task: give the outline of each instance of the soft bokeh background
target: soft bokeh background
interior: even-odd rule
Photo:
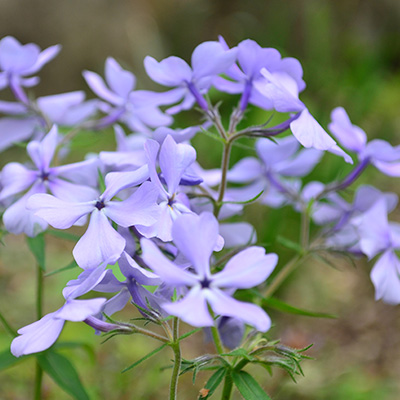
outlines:
[[[307,88],[301,97],[320,122],[326,126],[331,109],[342,104],[354,122],[364,128],[370,138],[385,138],[395,144],[400,144],[400,2],[396,0],[250,0],[207,0],[0,0],[0,36],[13,35],[23,43],[36,42],[43,48],[56,43],[64,45],[61,54],[41,71],[42,83],[34,89],[36,96],[86,88],[80,73],[84,68],[102,73],[106,56],[112,56],[137,75],[139,88],[160,89],[145,76],[142,62],[147,53],[158,59],[174,54],[188,59],[194,47],[202,41],[215,39],[220,33],[231,45],[250,37],[265,47],[276,47],[283,55],[296,57],[302,62]],[[297,306],[338,315],[336,320],[313,319],[271,312],[275,325],[270,334],[287,345],[300,347],[315,343],[310,353],[316,360],[304,363],[305,376],[295,384],[284,374],[277,370],[271,379],[263,369],[255,373],[273,399],[280,400],[398,400],[400,391],[400,308],[374,302],[373,289],[368,277],[370,266],[361,261],[355,267],[338,258],[335,269],[313,260],[301,267],[278,293],[279,298]],[[169,371],[160,372],[160,367],[167,365],[172,355],[166,350],[133,371],[121,374],[121,370],[154,348],[155,344],[141,337],[121,337],[100,345],[102,339],[94,336],[91,329],[82,324],[69,323],[61,336],[64,341],[82,341],[93,347],[94,353],[80,348],[63,350],[73,358],[83,380],[94,400],[166,399]],[[13,326],[19,327],[35,320],[34,293],[34,260],[28,251],[23,237],[8,236],[0,250],[0,311],[7,315]],[[278,234],[295,240],[298,236],[298,216],[288,208],[274,212],[253,205],[245,215],[256,225],[260,241],[268,243],[268,250],[279,252],[281,265],[293,255],[275,241]],[[0,373],[0,397],[6,400],[31,398],[34,364],[33,360]],[[61,290],[66,281],[76,276],[75,269],[46,279],[46,313],[62,305]],[[48,269],[56,269],[70,263],[73,244],[53,238],[47,246]],[[333,179],[344,174],[349,168],[333,156],[326,156],[311,179]],[[207,167],[219,165],[218,147],[205,138],[195,138],[200,161]],[[371,168],[361,180],[383,189],[399,192],[398,180],[385,178]],[[180,399],[194,399],[207,378],[207,374],[200,374],[193,388],[190,376],[183,376]],[[190,358],[212,349],[198,336],[190,339],[185,347],[185,357]],[[91,135],[83,143],[82,153],[113,145],[112,135],[104,139]],[[44,399],[66,399],[70,398],[45,377]],[[1,164],[14,159],[23,159],[23,150],[15,149],[2,154]],[[0,350],[8,346],[10,340],[0,325]],[[264,113],[254,111],[249,118],[253,123],[266,120]],[[184,115],[179,121],[181,126],[192,123]],[[395,211],[391,219],[400,219],[399,211]],[[232,157],[238,159],[242,154],[237,150]],[[128,311],[121,318],[131,318]],[[9,95],[1,92],[2,99]]]

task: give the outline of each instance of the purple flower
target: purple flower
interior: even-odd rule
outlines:
[[[358,230],[361,237],[360,244],[361,249],[370,259],[382,251],[382,255],[378,259],[371,271],[371,279],[375,288],[375,296],[376,300],[382,299],[385,302],[391,304],[400,304],[400,261],[395,251],[400,249],[400,224],[396,223],[389,223],[387,216],[387,205],[384,199],[381,199],[372,207],[359,218]]]
[[[55,125],[41,141],[31,141],[27,147],[27,152],[34,164],[35,169],[30,169],[19,163],[11,162],[3,168],[1,177],[2,189],[0,193],[0,201],[14,196],[22,192],[27,192],[6,210],[3,216],[3,221],[7,230],[15,234],[25,233],[30,237],[47,228],[47,223],[42,219],[26,209],[26,203],[30,196],[34,194],[50,192],[60,199],[71,201],[84,201],[96,196],[97,192],[92,186],[97,186],[97,172],[98,160],[96,159],[55,167],[50,167],[59,139],[57,127]]]
[[[162,85],[176,88],[163,94],[159,104],[170,104],[175,103],[183,99],[181,103],[167,110],[167,113],[174,114],[191,108],[195,102],[204,110],[208,111],[208,105],[203,96],[209,90],[213,78],[217,75],[225,72],[234,62],[236,58],[236,49],[226,50],[220,43],[213,41],[209,41],[198,45],[193,52],[191,59],[191,68],[183,59],[173,56],[169,57],[159,62],[149,56],[145,57],[144,64],[147,73],[152,80]],[[154,94],[154,99],[161,94]]]
[[[159,209],[157,203],[158,191],[151,182],[145,182],[140,186],[124,201],[111,200],[118,192],[126,188],[135,186],[147,179],[147,165],[138,170],[130,172],[111,173],[106,176],[106,189],[100,196],[96,196],[89,201],[79,202],[64,201],[48,194],[38,194],[30,198],[27,206],[52,226],[59,229],[67,229],[84,216],[90,214],[90,219],[88,229],[75,246],[73,253],[75,259],[81,268],[90,268],[106,260],[112,263],[116,262],[125,248],[125,240],[112,226],[109,219],[123,227],[138,225],[148,226],[155,223],[159,215]]]
[[[184,174],[187,169],[196,159],[196,152],[192,146],[185,144],[176,144],[174,140],[171,136],[167,136],[160,149],[160,145],[155,140],[148,140],[145,144],[145,151],[147,156],[150,175],[151,180],[158,189],[161,200],[159,205],[160,209],[160,216],[156,223],[149,227],[138,227],[138,230],[147,237],[157,237],[164,241],[168,241],[172,240],[172,236],[171,231],[173,222],[177,217],[183,213],[191,213],[187,196],[183,193],[178,193],[179,185]],[[157,158],[158,158],[163,181],[165,181],[166,187],[163,185],[157,172],[156,165]]]
[[[274,109],[280,112],[293,112],[298,113],[298,117],[291,120],[290,127],[294,136],[304,147],[308,148],[312,147],[318,150],[325,150],[344,158],[346,162],[352,163],[352,159],[343,150],[338,147],[336,143],[313,117],[304,104],[298,97],[299,89],[295,80],[286,74],[274,74],[264,67],[261,72],[265,79],[264,81],[257,81],[255,85],[261,93],[273,102]]]
[[[385,174],[391,176],[400,176],[400,146],[393,147],[387,142],[379,139],[373,140],[367,143],[367,137],[364,131],[357,126],[352,124],[346,112],[341,106],[332,111],[331,116],[332,121],[329,125],[329,129],[338,140],[345,148],[358,154],[359,159],[364,168],[370,163],[374,165],[378,169]]]
[[[87,83],[94,93],[106,102],[102,104],[101,109],[108,115],[98,122],[98,127],[103,127],[113,124],[118,121],[125,123],[130,129],[140,132],[149,132],[149,127],[153,128],[161,126],[168,125],[172,122],[172,118],[164,114],[155,106],[153,102],[146,100],[150,96],[150,92],[140,91],[134,91],[136,84],[136,77],[130,72],[125,70],[112,58],[106,59],[105,72],[106,83],[98,74],[88,71],[84,71],[83,75]]]
[[[237,318],[263,332],[267,331],[270,327],[270,320],[267,314],[257,305],[237,301],[226,292],[241,288],[250,288],[265,281],[274,268],[277,262],[277,254],[266,254],[263,248],[254,246],[242,251],[230,259],[222,271],[212,275],[210,271],[210,259],[218,239],[218,222],[211,213],[204,213],[199,216],[191,214],[184,214],[175,221],[172,231],[173,240],[178,249],[191,263],[193,270],[183,270],[177,266],[164,256],[155,244],[149,240],[142,239],[143,258],[147,265],[161,277],[165,283],[174,287],[190,287],[189,291],[183,299],[170,303],[165,303],[161,306],[170,314],[177,316],[191,325],[201,327],[214,325],[214,320],[208,309],[209,305],[217,315]]]
[[[260,70],[265,68],[273,74],[280,76],[286,76],[291,79],[296,83],[298,93],[305,88],[305,84],[302,78],[303,72],[300,62],[293,58],[286,58],[282,59],[278,50],[271,48],[263,48],[254,41],[247,39],[238,44],[237,49],[237,60],[240,68],[236,65],[231,66],[225,73],[231,80],[220,77],[216,77],[213,82],[217,89],[229,93],[242,93],[239,105],[240,110],[244,111],[249,103],[268,110],[273,109],[273,101],[261,93],[257,88],[256,82],[264,80]],[[220,41],[225,48],[229,49],[224,40],[221,36]]]
[[[70,290],[67,296],[64,294],[66,301],[64,305],[57,311],[47,314],[39,320],[18,330],[19,336],[12,341],[11,348],[12,354],[17,357],[24,355],[40,352],[46,350],[54,344],[61,332],[66,321],[75,321],[73,322],[83,321],[92,316],[99,313],[106,301],[105,297],[86,300],[78,300],[77,298],[87,293],[95,288],[104,277],[106,273],[105,268],[106,265],[102,265],[90,274],[86,275],[85,279],[81,279],[71,292]]]
[[[65,126],[75,126],[81,124],[97,111],[97,100],[85,101],[85,94],[83,90],[55,95],[40,97],[37,100],[36,104],[25,105],[20,103],[12,102],[0,102],[0,112],[14,116],[10,117],[0,118],[0,150],[4,150],[17,142],[26,140],[33,136],[38,140],[42,138],[47,130],[49,124],[55,124]]]
[[[30,87],[38,84],[39,78],[35,77],[27,78],[39,71],[44,65],[50,61],[59,53],[61,46],[58,45],[52,46],[41,52],[39,47],[35,44],[31,43],[25,45],[21,45],[18,40],[8,35],[0,41],[0,71],[0,89],[10,86],[16,98],[23,103],[28,103],[29,101],[22,87]]]

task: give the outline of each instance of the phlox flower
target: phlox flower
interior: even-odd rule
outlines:
[[[171,124],[173,119],[169,116],[164,114],[155,106],[153,102],[146,99],[150,96],[150,92],[144,91],[135,91],[136,81],[136,77],[130,72],[122,68],[115,59],[110,57],[106,60],[105,71],[105,76],[106,82],[96,73],[89,71],[84,71],[83,75],[87,83],[94,93],[106,102],[100,108],[108,115],[98,122],[98,128],[113,124],[118,121],[125,123],[131,130],[139,132],[150,132],[149,127],[153,128]]]
[[[1,179],[2,188],[0,192],[0,200],[11,199],[20,193],[27,192],[7,208],[3,216],[3,221],[7,230],[15,234],[25,233],[29,236],[34,236],[47,227],[47,223],[41,218],[26,209],[26,202],[33,194],[49,192],[61,199],[69,201],[85,201],[97,195],[97,190],[93,188],[97,183],[97,175],[98,159],[91,159],[86,161],[54,167],[50,166],[59,142],[58,127],[54,126],[41,141],[31,141],[27,147],[27,152],[34,164],[34,168],[29,168],[19,163],[13,162],[6,165],[2,170]]]
[[[369,164],[373,165],[379,170],[386,175],[400,177],[400,146],[393,146],[384,140],[378,139],[373,140],[367,143],[367,137],[365,132],[359,127],[352,124],[346,112],[341,106],[333,110],[331,114],[331,122],[328,127],[332,133],[345,148],[358,154],[360,162],[359,168],[361,173],[364,168]]]
[[[220,43],[213,41],[209,41],[200,44],[195,49],[192,54],[190,67],[186,61],[178,57],[172,56],[158,62],[153,57],[147,56],[144,61],[144,65],[147,73],[152,80],[162,85],[176,88],[162,94],[162,98],[158,93],[154,93],[154,100],[160,99],[159,104],[171,104],[182,100],[181,103],[167,110],[168,113],[175,114],[183,110],[191,109],[195,102],[204,110],[208,111],[208,105],[203,95],[207,93],[212,83],[212,79],[217,75],[223,73],[235,62],[237,49],[226,50]]]
[[[117,193],[125,188],[137,186],[148,178],[147,165],[135,171],[129,172],[111,173],[106,176],[106,190],[99,196],[97,195],[89,201],[81,202],[64,201],[48,194],[38,194],[30,198],[27,206],[53,227],[60,229],[66,229],[70,227],[85,215],[90,215],[89,225],[87,230],[77,243],[73,251],[74,258],[81,268],[90,268],[106,260],[111,263],[116,262],[124,249],[126,241],[111,225],[110,220],[123,227],[127,227],[138,224],[148,226],[155,223],[159,215],[159,209],[157,203],[158,191],[151,182],[145,182],[134,191],[128,198],[123,201],[112,200]]]
[[[143,258],[147,265],[169,285],[176,288],[189,287],[188,293],[181,299],[175,302],[165,302],[162,306],[165,311],[180,318],[193,326],[202,327],[214,325],[213,317],[210,313],[208,307],[212,309],[215,314],[230,317],[235,317],[263,332],[267,331],[270,327],[271,321],[267,314],[257,305],[237,301],[229,294],[236,289],[250,288],[265,281],[276,265],[278,258],[276,254],[266,254],[263,248],[254,246],[240,252],[230,259],[223,270],[215,274],[210,273],[210,259],[218,239],[218,222],[212,214],[205,212],[199,216],[192,214],[185,214],[176,219],[172,229],[173,240],[178,249],[190,262],[192,269],[182,269],[177,266],[165,256],[153,242],[147,239],[142,239]]]
[[[18,100],[24,103],[28,103],[29,101],[22,87],[30,87],[36,85],[39,81],[38,77],[27,77],[38,72],[43,66],[54,58],[58,54],[61,49],[60,45],[51,46],[43,51],[36,44],[30,43],[23,46],[15,37],[7,36],[0,40],[0,90],[9,86]]]

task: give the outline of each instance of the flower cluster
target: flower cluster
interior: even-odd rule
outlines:
[[[107,58],[104,79],[96,73],[84,70],[83,77],[98,98],[86,101],[84,92],[71,92],[33,99],[24,90],[38,83],[37,72],[60,51],[59,45],[42,51],[34,44],[22,45],[11,36],[0,40],[0,89],[11,88],[16,102],[0,101],[0,149],[4,150],[16,143],[25,144],[29,160],[24,164],[12,162],[4,166],[0,178],[0,205],[3,210],[3,225],[8,232],[33,237],[52,228],[61,229],[89,225],[74,247],[73,257],[82,271],[78,278],[67,283],[63,293],[65,304],[58,310],[19,330],[11,346],[12,353],[17,356],[40,352],[52,346],[61,332],[65,321],[84,321],[99,333],[128,329],[129,324],[110,322],[110,316],[132,302],[146,319],[164,325],[172,315],[195,327],[218,327],[224,343],[231,347],[240,346],[246,325],[259,332],[267,332],[271,326],[270,318],[258,302],[268,288],[266,282],[278,263],[278,256],[257,245],[256,230],[246,222],[232,222],[232,217],[240,216],[245,205],[254,202],[274,208],[290,205],[303,216],[305,234],[302,238],[303,256],[319,249],[372,257],[381,254],[370,274],[378,298],[392,304],[400,304],[400,261],[395,252],[400,246],[400,226],[389,222],[386,215],[396,206],[397,197],[366,185],[358,187],[353,203],[348,201],[338,193],[351,185],[370,164],[388,176],[400,176],[400,149],[382,140],[368,142],[364,131],[351,123],[343,107],[333,110],[329,130],[338,142],[319,124],[299,97],[305,86],[301,64],[295,59],[282,57],[277,50],[260,46],[252,40],[245,40],[231,49],[222,38],[200,44],[193,52],[190,64],[174,55],[159,62],[148,55],[144,61],[145,70],[152,80],[171,89],[164,92],[135,90],[136,78],[113,58]],[[88,155],[84,161],[63,165],[75,136],[84,130],[106,131],[110,126],[115,130],[117,149]],[[322,159],[325,151],[338,155],[354,167],[344,179],[327,184],[313,181],[303,185],[302,181]],[[189,140],[207,130],[209,136],[219,137],[224,149],[221,169],[204,170],[196,160],[196,151]],[[224,127],[217,107],[211,104],[209,92],[212,88],[238,97],[238,104],[230,116],[228,129]],[[284,121],[274,126],[245,126],[243,118],[251,105],[270,112],[283,114]],[[229,157],[232,145],[242,137],[255,138],[254,156],[244,158],[230,168]],[[203,119],[184,129],[171,128],[174,114],[197,107]],[[309,219],[320,229],[314,240],[309,240]],[[82,300],[78,297],[92,291],[103,293],[102,297]],[[253,303],[236,299],[239,293],[252,294]],[[259,297],[254,296],[253,288],[258,288]],[[223,330],[223,325],[238,327]]]

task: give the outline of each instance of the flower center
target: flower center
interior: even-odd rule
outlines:
[[[207,279],[209,278],[204,278],[201,282],[200,280],[201,287],[202,289],[206,288],[210,288],[209,287],[211,283],[211,280]]]
[[[99,210],[103,209],[105,206],[104,202],[102,201],[97,201],[95,205],[95,207]]]

